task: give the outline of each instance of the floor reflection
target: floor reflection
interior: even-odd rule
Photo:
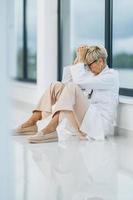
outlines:
[[[120,165],[119,161],[120,157],[117,144],[115,140],[109,140],[104,142],[86,141],[68,141],[64,144],[59,143],[39,144],[34,145],[27,143],[26,138],[22,137],[14,137],[13,141],[14,143],[14,160],[16,196],[16,200],[46,200],[111,200],[115,200],[120,198],[119,191],[120,193],[121,187],[119,182],[120,178],[122,181],[122,174],[120,171]],[[129,197],[122,200],[130,200],[132,193],[127,196]],[[133,183],[133,173],[130,182],[130,184]],[[133,191],[133,186],[130,185],[130,190]]]

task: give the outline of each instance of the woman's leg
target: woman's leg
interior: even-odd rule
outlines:
[[[45,142],[49,142],[58,141],[58,136],[56,132],[55,132],[59,122],[62,120],[64,119],[62,118],[67,118],[69,122],[67,125],[68,126],[70,126],[66,128],[70,128],[70,131],[73,131],[75,135],[76,135],[82,140],[86,140],[86,134],[85,134],[80,131],[77,123],[73,113],[72,111],[58,111],[60,112],[56,112],[49,124],[43,129],[37,133],[37,135],[29,137],[28,139],[30,143],[36,143]]]
[[[48,134],[52,132],[56,131],[56,129],[58,125],[59,121],[59,118],[60,112],[57,112],[52,118],[48,125],[41,130],[44,134]]]
[[[84,139],[86,135],[87,134],[82,133],[80,130],[80,128],[78,124],[74,115],[73,111],[60,111],[59,120],[59,124],[62,120],[67,119],[68,122],[66,126],[67,130],[73,133],[75,134],[73,135],[77,135],[80,139]]]
[[[83,139],[82,136],[84,136],[83,133],[80,132],[80,126],[82,122],[84,116],[89,106],[89,102],[87,98],[83,93],[79,86],[73,83],[70,83],[66,85],[65,86],[61,93],[56,101],[54,110],[52,114],[52,119],[48,125],[43,129],[37,133],[38,134],[29,138],[29,142],[38,143],[43,142],[47,142],[49,138],[50,140],[55,138],[56,136],[57,139],[57,135],[55,136],[54,132],[52,131],[55,131],[57,126],[59,122],[59,118],[61,113],[63,112],[67,112],[68,113],[66,117],[68,119],[69,117],[69,121],[72,122],[77,130],[79,130],[78,135],[81,139]]]
[[[69,119],[70,124],[74,127],[77,133],[81,134],[81,132],[79,129],[84,116],[89,104],[87,97],[85,96],[81,90],[77,85],[73,83],[70,83],[66,85],[63,90],[56,102],[54,111],[52,115],[52,119],[51,120],[47,126],[40,131],[44,133],[44,134],[48,134],[56,130],[56,128],[59,122],[59,115],[62,120],[64,115],[65,117],[65,118]]]
[[[41,111],[35,111],[32,115],[26,122],[21,125],[22,128],[30,127],[31,126],[36,125],[37,121],[42,119],[42,115]]]
[[[67,84],[66,84],[60,96],[59,100],[55,103],[55,107],[53,111],[52,116],[54,116],[56,112],[61,111],[72,111],[76,121],[78,125],[79,128],[81,124],[85,114],[88,108],[90,103],[89,102],[87,96],[85,96],[83,92],[79,86],[77,84],[73,83],[69,83]]]
[[[34,110],[32,111],[33,113],[31,117],[24,123],[23,123],[21,127],[24,128],[35,125],[38,122],[36,121],[43,119],[41,118],[46,118],[48,116],[52,113],[52,107],[56,102],[58,100],[61,93],[64,87],[64,84],[60,82],[54,82],[52,83],[51,83],[47,90],[45,92],[42,96],[38,104]]]

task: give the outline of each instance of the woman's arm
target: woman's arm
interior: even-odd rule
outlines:
[[[88,72],[84,69],[84,65],[83,63],[79,63],[76,65],[74,65],[70,67],[72,78],[74,83],[78,84],[81,88],[88,89],[112,89],[118,85],[118,74],[116,70],[109,70],[111,71],[104,74],[100,74],[95,76],[89,76]]]
[[[84,45],[85,46],[82,46],[77,49],[76,56],[74,60],[72,65],[78,66],[76,65],[81,62],[85,63],[85,56],[88,49],[88,46]],[[71,65],[64,67],[63,71],[62,82],[65,83],[71,82],[73,81],[71,71],[70,67],[71,69]]]
[[[63,69],[62,82],[62,83],[66,84],[64,83],[72,82],[72,77],[70,69],[70,66],[65,66]]]

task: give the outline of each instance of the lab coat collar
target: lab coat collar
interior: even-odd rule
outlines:
[[[108,71],[109,69],[108,65],[107,64],[103,70],[102,70],[100,74],[102,74]]]

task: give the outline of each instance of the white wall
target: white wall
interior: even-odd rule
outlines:
[[[57,80],[57,0],[38,0],[37,3],[37,83],[39,95],[43,94],[42,93],[47,87],[51,82]]]
[[[8,131],[10,122],[9,117],[9,105],[8,90],[9,86],[8,79],[7,75],[8,75],[9,64],[11,64],[9,59],[10,59],[9,53],[11,50],[9,47],[9,41],[8,32],[10,25],[10,12],[13,4],[13,0],[0,0],[0,37],[1,41],[0,46],[0,71],[1,75],[0,80],[0,113],[1,111],[0,118],[0,199],[3,200],[11,200],[13,199],[12,195],[12,191],[11,184],[12,186],[11,177],[10,163],[11,153],[10,149],[11,149],[10,143],[9,130]]]
[[[8,75],[11,77],[15,77],[16,75],[16,48],[15,50],[16,44],[16,39],[15,22],[14,17],[15,19],[15,0],[9,1],[11,0],[9,0],[8,5],[9,9],[8,10],[8,27],[7,31],[8,43],[8,50],[9,48],[8,55],[8,59],[9,63],[8,68]]]
[[[23,102],[27,102],[32,104],[35,105],[42,94],[51,82],[56,81],[57,79],[57,0],[38,0],[37,3],[37,84],[23,83],[13,81],[11,85],[11,95],[13,99],[16,99]],[[13,31],[11,29],[10,32],[12,36]],[[13,53],[12,56],[13,58],[15,55],[15,53],[13,57]],[[14,30],[15,32],[15,28],[14,26]]]
[[[121,96],[120,99],[120,101],[118,109],[117,125],[120,128],[119,133],[120,134],[132,134],[133,136],[133,98],[131,97],[127,97]]]

